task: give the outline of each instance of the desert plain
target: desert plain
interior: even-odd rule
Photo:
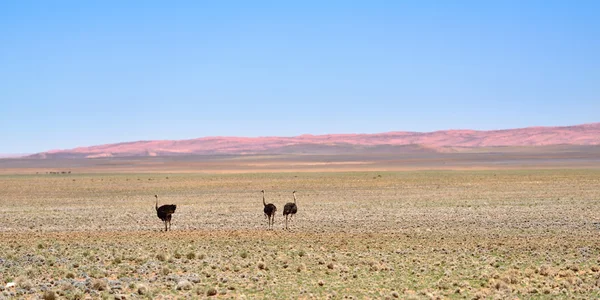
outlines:
[[[366,156],[241,156],[202,158],[73,159],[69,160],[0,159],[0,206],[2,222],[0,229],[0,299],[417,299],[587,299],[600,297],[600,164],[596,148],[590,152],[539,152],[465,153],[441,155]],[[177,204],[170,231],[166,232],[155,211],[155,193],[160,204]],[[278,209],[273,230],[267,230],[260,190],[265,190],[266,202],[275,204]],[[292,201],[292,191],[297,191],[298,211],[286,229],[282,211],[285,203]]]

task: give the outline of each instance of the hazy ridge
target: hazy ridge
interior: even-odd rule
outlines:
[[[458,152],[499,147],[527,147],[561,145],[590,146],[600,145],[600,122],[580,125],[559,127],[533,127],[514,129],[484,131],[470,130],[446,130],[431,132],[410,132],[400,131],[371,134],[347,134],[303,135],[292,137],[208,137],[186,140],[162,140],[129,142],[101,145],[63,150],[53,150],[32,155],[31,158],[83,158],[120,157],[137,157],[228,154],[232,155],[255,154],[341,154],[419,152]]]

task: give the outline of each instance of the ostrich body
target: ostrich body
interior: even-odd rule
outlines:
[[[168,230],[171,226],[171,222],[172,214],[175,212],[176,208],[176,204],[158,206],[158,197],[159,196],[155,195],[156,200],[156,204],[155,208],[157,213],[158,218],[159,218],[164,222],[165,226],[165,231],[169,231]]]
[[[267,204],[265,200],[265,192],[266,191],[262,190],[263,197],[263,201],[264,209],[263,209],[265,216],[268,220],[268,227],[271,228],[273,227],[275,214],[277,209],[275,205],[271,203]]]
[[[296,195],[296,191],[293,191],[294,202],[293,203],[291,202],[285,204],[283,212],[283,216],[287,217],[286,218],[286,229],[288,229],[288,215],[290,219],[297,213]]]

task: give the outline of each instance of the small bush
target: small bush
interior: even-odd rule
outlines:
[[[209,288],[206,293],[207,296],[213,296],[217,295],[218,292],[217,291],[215,288]]]
[[[92,282],[92,288],[99,291],[102,291],[107,289],[107,284],[104,280],[98,279],[94,279]]]
[[[168,275],[170,273],[170,269],[167,267],[163,267],[161,271],[162,274],[164,275]]]
[[[148,287],[143,284],[139,284],[137,289],[137,293],[140,295],[144,295],[148,294]]]
[[[45,291],[42,296],[42,299],[45,300],[55,300],[56,298],[56,294],[52,291]]]

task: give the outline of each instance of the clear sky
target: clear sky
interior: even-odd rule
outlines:
[[[161,139],[184,139],[208,136],[292,136],[301,134],[348,133],[370,133],[392,131],[428,131],[465,128],[482,130],[534,126],[570,125],[600,121],[600,1],[376,1],[47,1],[9,0],[0,2],[0,153],[29,153],[126,141]]]

